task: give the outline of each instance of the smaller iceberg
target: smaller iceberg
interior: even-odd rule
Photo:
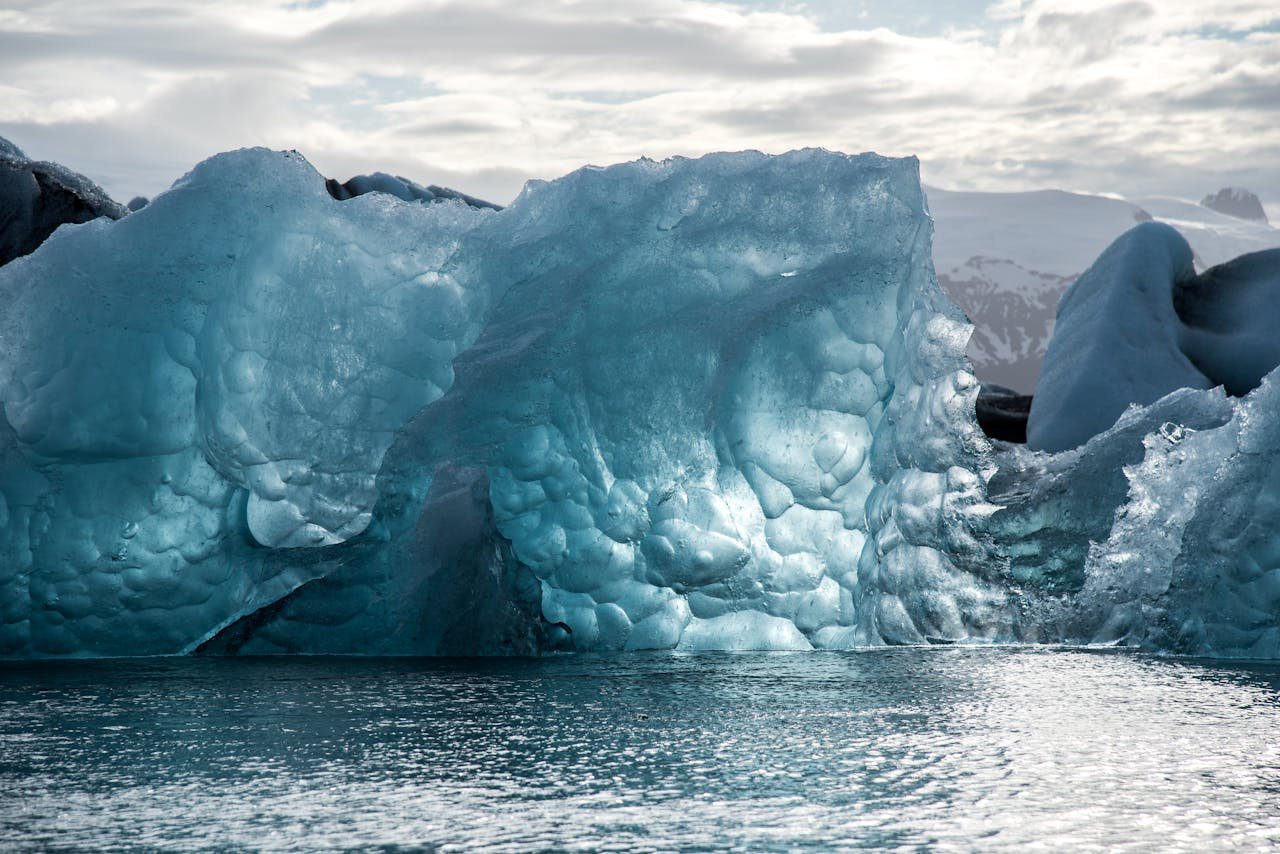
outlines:
[[[1110,428],[1130,405],[1146,406],[1179,389],[1208,389],[1219,385],[1238,397],[1258,387],[1265,375],[1280,364],[1280,342],[1275,333],[1280,326],[1280,248],[1252,253],[1196,274],[1190,245],[1174,228],[1160,222],[1140,223],[1116,240],[1063,295],[1026,428],[1030,448],[1054,452],[1075,448]]]
[[[1130,404],[1148,405],[1178,388],[1208,388],[1213,385],[1179,347],[1181,324],[1175,312],[1173,294],[1178,283],[1194,277],[1193,254],[1185,239],[1173,228],[1160,222],[1140,223],[1116,240],[1062,296],[1026,427],[1029,447],[1054,452],[1075,448],[1112,426]]]
[[[1280,657],[1280,385],[1275,368],[1280,364],[1280,249],[1255,252],[1195,274],[1186,242],[1169,226],[1146,222],[1120,237],[1064,296],[1028,424],[1029,446],[1056,453],[1006,447],[989,482],[989,500],[1001,506],[990,518],[1000,571],[1021,591],[1028,632],[1073,643],[1123,644],[1188,655],[1257,658]]]

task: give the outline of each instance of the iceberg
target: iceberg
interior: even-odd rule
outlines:
[[[1071,449],[1110,427],[1130,404],[1148,405],[1178,388],[1210,388],[1213,384],[1180,348],[1180,323],[1174,305],[1174,288],[1195,276],[1192,249],[1174,227],[1151,221],[1133,228],[1112,243],[1063,295],[1058,304],[1053,336],[1049,343],[1027,423],[1027,440],[1030,447],[1053,452]]]
[[[584,168],[552,182],[531,182],[507,209],[379,173],[333,187],[297,153],[251,149],[214,156],[129,216],[61,227],[34,252],[0,268],[0,655],[9,658],[203,653],[534,654],[563,650],[843,649],[890,644],[1025,642],[1116,644],[1194,655],[1280,658],[1280,425],[1269,312],[1278,253],[1256,253],[1196,275],[1186,243],[1166,226],[1144,222],[1113,245],[1063,299],[1059,335],[1031,413],[1042,450],[988,440],[975,418],[980,388],[963,353],[972,327],[939,290],[930,258],[931,226],[915,160],[805,150],[772,157],[752,152]],[[989,388],[986,410],[1015,421],[1026,399]]]
[[[1280,292],[1280,248],[1249,253],[1196,274],[1191,246],[1175,229],[1162,223],[1150,222],[1138,225],[1117,239],[1064,294],[1057,307],[1057,320],[1027,423],[1027,443],[1033,448],[1054,452],[1072,449],[1111,427],[1129,405],[1146,406],[1179,389],[1223,386],[1231,395],[1242,396],[1258,387],[1264,377],[1280,364],[1280,347],[1274,333],[1280,318],[1276,297]]]
[[[507,210],[473,205],[468,197],[404,200],[394,184],[340,200],[300,154],[248,149],[211,158],[128,218],[61,229],[37,252],[0,269],[0,396],[5,414],[0,449],[0,653],[9,656],[168,654],[201,651],[406,653],[645,649],[806,648],[1010,638],[1017,632],[1010,596],[986,566],[990,446],[972,416],[978,388],[963,354],[970,327],[938,289],[930,260],[930,226],[915,160],[808,150],[772,157],[750,152],[585,169],[553,182],[532,182]]]
[[[1280,533],[1276,513],[1280,424],[1277,394],[1276,295],[1280,286],[1280,250],[1255,251],[1196,275],[1186,241],[1167,225],[1146,222],[1120,237],[1064,296],[1028,424],[1029,449],[1006,447],[988,484],[988,500],[1001,507],[990,516],[998,566],[1023,594],[1026,633],[1073,643],[1116,643],[1193,656],[1280,658]]]
[[[1147,407],[1129,407],[1114,426],[1074,450],[1048,456],[1019,447],[1008,447],[990,484],[989,499],[1001,508],[991,515],[991,532],[1008,584],[1019,591],[1025,640],[1090,645],[1123,645],[1171,654],[1256,659],[1280,659],[1280,526],[1275,508],[1280,498],[1280,424],[1274,415],[1279,402],[1274,374],[1243,398],[1229,398],[1221,388],[1176,390]]]

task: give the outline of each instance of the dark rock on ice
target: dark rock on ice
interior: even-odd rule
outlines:
[[[126,214],[126,210],[89,179],[58,164],[31,160],[15,145],[0,137],[0,265],[33,252],[62,224],[87,222],[101,216],[118,219]]]
[[[355,176],[340,184],[336,179],[326,179],[326,188],[331,196],[338,200],[345,200],[372,192],[387,193],[405,201],[417,201],[427,203],[449,200],[461,200],[473,208],[501,210],[500,206],[451,189],[434,185],[424,186],[403,177],[380,172]]]
[[[979,426],[989,438],[1020,444],[1025,444],[1027,440],[1026,428],[1033,397],[998,385],[984,384],[979,393],[976,404],[976,415]]]

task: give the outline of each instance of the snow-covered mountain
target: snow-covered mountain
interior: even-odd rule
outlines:
[[[1144,197],[1130,200],[1052,190],[1017,193],[954,192],[928,188],[929,205],[935,222],[934,259],[940,284],[976,324],[968,353],[981,380],[1030,393],[1035,387],[1060,295],[1113,240],[1139,222],[1155,219],[1172,225],[1188,239],[1200,270],[1249,252],[1280,246],[1280,231],[1261,221],[1232,216],[1194,202],[1167,197]]]

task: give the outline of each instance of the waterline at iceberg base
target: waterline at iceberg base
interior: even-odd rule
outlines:
[[[0,600],[0,654],[9,657],[158,655],[191,652],[417,654],[535,653],[554,650],[847,648],[888,644],[1022,641],[1131,644],[1162,652],[1270,658],[1280,654],[1280,558],[1273,462],[1280,447],[1271,382],[1235,401],[1213,391],[1180,391],[1132,412],[1080,449],[1051,455],[991,444],[973,418],[977,384],[963,355],[970,327],[938,289],[930,257],[931,226],[915,160],[808,150],[772,157],[750,152],[582,169],[552,183],[532,182],[507,210],[476,209],[458,200],[424,204],[376,192],[338,201],[299,154],[250,149],[210,158],[137,213],[58,230],[37,252],[0,268]]]

